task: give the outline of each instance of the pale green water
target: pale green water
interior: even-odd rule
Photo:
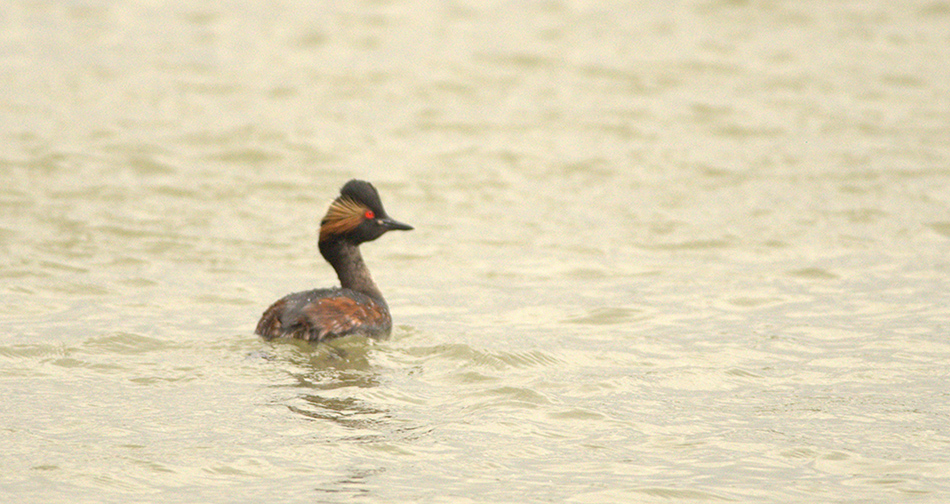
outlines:
[[[950,2],[687,2],[664,4],[569,2],[229,2],[7,1],[0,9],[0,374],[0,501],[7,502],[766,502],[947,502],[950,490]],[[417,227],[367,245],[363,251],[393,310],[396,328],[390,342],[342,341],[331,347],[263,343],[251,333],[261,311],[285,293],[337,282],[316,253],[316,224],[337,189],[353,175],[375,181],[390,214]]]

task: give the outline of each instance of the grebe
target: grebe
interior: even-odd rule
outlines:
[[[412,226],[392,220],[384,210],[377,191],[369,182],[354,179],[345,184],[321,221],[319,236],[319,249],[324,259],[332,265],[341,283],[341,288],[318,289],[290,294],[277,301],[264,312],[256,328],[256,333],[266,339],[283,338],[294,338],[318,342],[352,334],[361,334],[376,338],[388,337],[393,322],[387,304],[363,261],[359,248],[360,243],[374,240],[390,230],[412,230]]]

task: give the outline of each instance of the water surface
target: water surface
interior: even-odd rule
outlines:
[[[6,396],[0,409],[0,496],[10,502],[648,502],[728,500],[742,502],[944,502],[950,499],[950,341],[950,3],[684,2],[668,5],[583,2],[226,2],[214,4],[88,1],[9,1],[0,11],[0,329],[0,375]],[[336,283],[315,249],[317,223],[339,187],[352,176],[374,181],[391,215],[416,227],[366,245],[363,252],[392,309],[396,326],[390,341],[344,340],[321,346],[263,342],[251,333],[262,310],[285,293]]]

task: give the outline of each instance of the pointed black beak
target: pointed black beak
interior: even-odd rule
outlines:
[[[387,230],[411,230],[414,228],[412,226],[399,222],[387,217],[379,223]]]

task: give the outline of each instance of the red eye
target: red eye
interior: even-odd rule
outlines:
[[[364,214],[364,217],[367,219],[373,219],[375,216],[374,212],[371,210],[366,210]]]

